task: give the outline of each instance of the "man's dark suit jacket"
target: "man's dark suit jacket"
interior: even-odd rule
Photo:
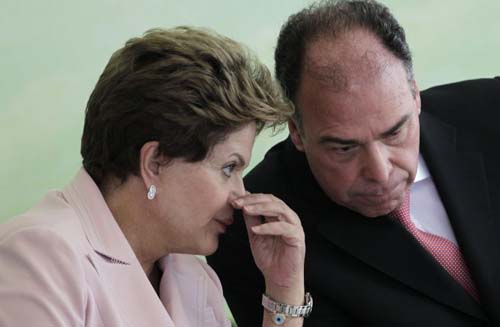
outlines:
[[[421,135],[421,150],[445,207],[458,242],[480,294],[480,304],[471,298],[414,238],[396,222],[385,217],[370,219],[337,205],[327,198],[313,178],[304,155],[296,150],[289,139],[274,146],[259,165],[245,177],[246,188],[252,192],[272,193],[286,202],[300,216],[306,235],[306,290],[311,292],[314,299],[313,314],[304,321],[306,326],[500,326],[500,77],[462,82],[436,87],[422,92]],[[221,279],[225,295],[239,327],[255,327],[261,324],[261,295],[264,290],[263,280],[253,261],[243,220],[237,218],[235,223],[222,238],[219,249],[209,260]]]

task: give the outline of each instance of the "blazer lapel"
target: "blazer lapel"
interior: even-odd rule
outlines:
[[[162,258],[159,262],[159,266],[163,271],[163,275],[160,286],[160,292],[163,303],[172,318],[178,326],[201,327],[226,327],[230,326],[230,322],[226,317],[222,289],[218,277],[210,268],[194,255],[182,254],[171,254]]]
[[[423,133],[421,149],[442,199],[460,247],[477,287],[482,305],[491,318],[500,324],[500,296],[500,285],[499,281],[500,271],[500,246],[498,236],[498,218],[492,210],[491,203],[492,199],[489,194],[487,178],[481,153],[464,150],[457,150],[460,140],[456,140],[455,129],[422,112],[421,119]]]
[[[64,194],[79,216],[84,230],[90,245],[95,252],[90,255],[89,260],[99,276],[97,283],[102,284],[107,293],[112,300],[111,306],[116,309],[126,326],[158,326],[175,327],[166,310],[150,283],[133,251],[105,202],[99,190],[85,170],[81,169],[71,184],[65,188]]]
[[[113,304],[119,312],[126,326],[157,326],[174,327],[174,324],[153,288],[146,277],[140,265],[134,262],[130,263],[124,263],[104,259],[106,260],[96,260],[95,266],[99,273],[100,279],[104,282],[104,286],[113,299]]]

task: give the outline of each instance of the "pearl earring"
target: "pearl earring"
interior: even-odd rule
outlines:
[[[148,189],[147,197],[149,200],[153,200],[154,199],[156,195],[156,190],[157,192],[155,185],[151,185]]]

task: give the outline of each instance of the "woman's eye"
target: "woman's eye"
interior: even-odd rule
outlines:
[[[224,166],[222,169],[223,174],[227,177],[231,177],[231,175],[234,170],[236,166],[236,164],[235,163],[231,163],[231,164]]]

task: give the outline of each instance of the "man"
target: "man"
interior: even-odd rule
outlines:
[[[500,133],[497,125],[500,118],[500,78],[476,80],[435,87],[420,93],[414,78],[411,56],[403,30],[384,5],[368,1],[321,2],[292,16],[282,29],[275,54],[276,73],[288,97],[296,107],[295,118],[289,123],[290,137],[271,149],[264,159],[246,178],[246,188],[252,192],[274,193],[292,207],[301,217],[307,239],[306,286],[315,299],[313,313],[305,322],[305,326],[469,326],[500,325],[500,158]],[[208,260],[225,284],[225,296],[240,327],[257,326],[259,317],[253,307],[263,292],[263,283],[252,262],[242,221],[237,219],[237,224],[223,240],[219,252]]]

